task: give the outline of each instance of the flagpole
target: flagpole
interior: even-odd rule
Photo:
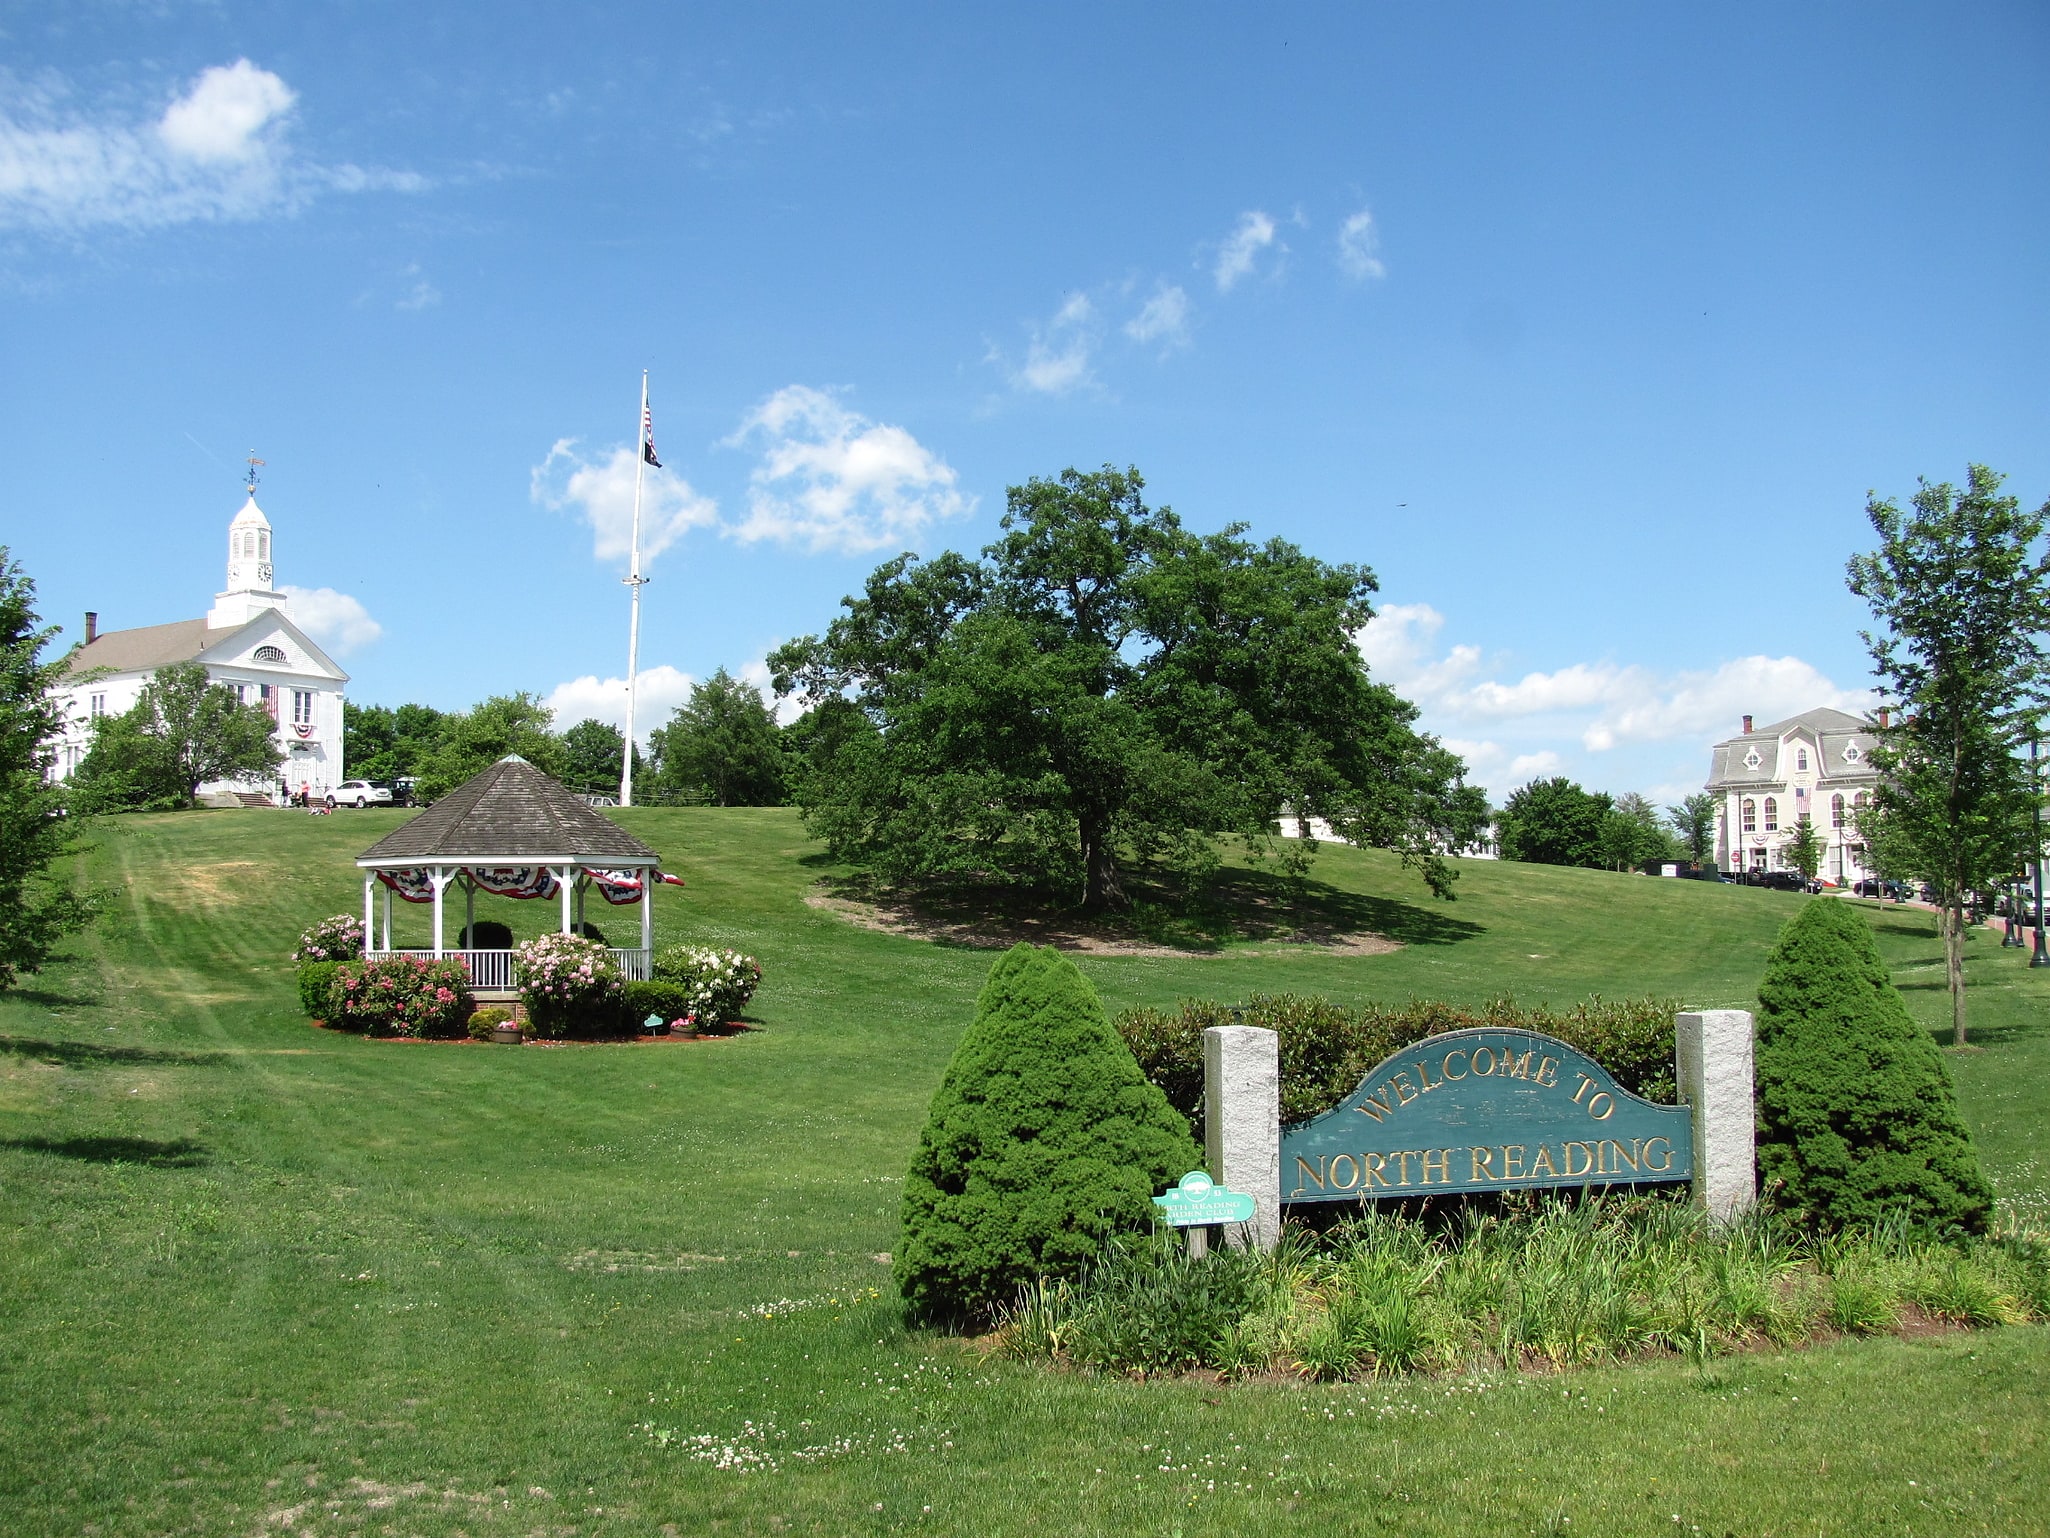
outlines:
[[[632,807],[638,641],[640,614],[640,589],[644,582],[640,569],[640,540],[642,493],[648,441],[648,372],[644,370],[639,414],[636,420],[635,447],[634,453],[636,472],[629,575],[625,580],[631,592],[631,608],[627,686],[627,704],[620,801],[622,807]]]

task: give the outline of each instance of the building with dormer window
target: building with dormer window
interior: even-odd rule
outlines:
[[[1868,804],[1879,779],[1870,762],[1877,738],[1860,718],[1838,710],[1821,707],[1756,730],[1751,715],[1743,718],[1743,733],[1714,746],[1711,775],[1705,788],[1720,799],[1715,861],[1724,870],[1778,871],[1791,868],[1780,851],[1803,818],[1811,821],[1824,836],[1825,852],[1819,875],[1832,883],[1845,886],[1869,875],[1864,846],[1856,831],[1856,813]]]
[[[213,681],[231,688],[243,702],[262,706],[274,718],[285,761],[279,777],[291,792],[323,797],[343,779],[343,698],[348,677],[290,618],[288,596],[273,586],[272,528],[256,501],[253,481],[245,505],[230,523],[226,587],[205,617],[127,630],[99,631],[97,613],[86,613],[84,642],[73,651],[54,694],[66,723],[53,743],[53,777],[66,780],[90,751],[94,719],[129,711],[156,669],[175,663],[199,662]],[[203,784],[201,793],[260,793],[275,796],[280,784]]]

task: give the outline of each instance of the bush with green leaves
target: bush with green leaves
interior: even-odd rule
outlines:
[[[623,977],[608,946],[578,936],[556,932],[545,934],[514,948],[513,971],[522,991],[520,998],[536,1034],[545,1038],[585,1038],[612,1034],[622,1030]]]
[[[344,913],[319,921],[302,932],[292,957],[296,963],[361,959],[364,953],[364,929],[360,917]]]
[[[916,1312],[935,1319],[985,1318],[1039,1278],[1074,1275],[1114,1236],[1152,1223],[1152,1196],[1201,1162],[1185,1120],[1146,1079],[1113,1028],[1095,990],[1070,960],[1056,951],[1019,944],[996,961],[932,1104],[904,1188],[902,1234],[894,1264],[896,1282]]]
[[[1187,999],[1174,1012],[1141,1007],[1121,1012],[1114,1023],[1142,1070],[1202,1135],[1204,1028],[1244,1023],[1276,1031],[1280,1061],[1282,1120],[1299,1123],[1340,1103],[1384,1057],[1427,1037],[1459,1029],[1490,1027],[1536,1031],[1557,1038],[1595,1058],[1632,1092],[1659,1103],[1674,1103],[1674,1019],[1678,1001],[1646,998],[1611,1002],[1596,998],[1562,1011],[1499,1000],[1472,1011],[1428,1001],[1346,1007],[1316,996],[1255,995],[1243,1006]]]
[[[1758,1166],[1771,1200],[1820,1228],[1873,1224],[1891,1216],[1938,1230],[1983,1231],[1992,1212],[1993,1193],[1980,1168],[1938,1049],[1926,1031],[1914,1021],[1890,979],[1864,916],[1843,902],[1823,898],[1806,903],[1781,933],[1760,986],[1756,1054],[1759,1118]]]
[[[686,1015],[696,1025],[715,1027],[739,1018],[760,984],[762,973],[758,960],[733,950],[685,945],[666,946],[655,958],[653,970],[657,979],[682,985],[691,996]]]
[[[332,985],[336,974],[344,963],[339,960],[314,960],[302,963],[297,970],[297,984],[302,1008],[309,1019],[325,1019],[331,1006]]]
[[[375,1036],[400,1036],[433,1039],[457,1039],[474,1008],[467,971],[458,959],[435,961],[420,957],[392,956],[337,964],[328,991],[326,1022],[331,1026]]]
[[[683,984],[658,977],[644,981],[628,981],[624,987],[624,1013],[631,1026],[637,1030],[651,1016],[659,1018],[667,1026],[679,1025],[691,1016],[696,1005],[695,993]]]
[[[501,1007],[493,1006],[477,1010],[469,1016],[466,1027],[468,1036],[475,1041],[490,1041],[496,1029],[511,1020],[511,1012]]]

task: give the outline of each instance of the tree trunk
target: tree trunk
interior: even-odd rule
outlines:
[[[1967,1045],[1967,1031],[1964,964],[1965,916],[1961,898],[1956,904],[1946,904],[1942,910],[1940,926],[1944,943],[1946,972],[1952,1007],[1953,1045],[1961,1048]]]
[[[1093,913],[1128,907],[1128,899],[1123,891],[1110,836],[1109,819],[1098,813],[1084,813],[1079,822],[1085,875],[1084,911]]]

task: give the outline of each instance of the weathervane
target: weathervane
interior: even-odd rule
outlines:
[[[246,486],[249,495],[253,498],[258,481],[257,469],[265,465],[266,461],[258,458],[253,451],[246,457],[249,467]]]

